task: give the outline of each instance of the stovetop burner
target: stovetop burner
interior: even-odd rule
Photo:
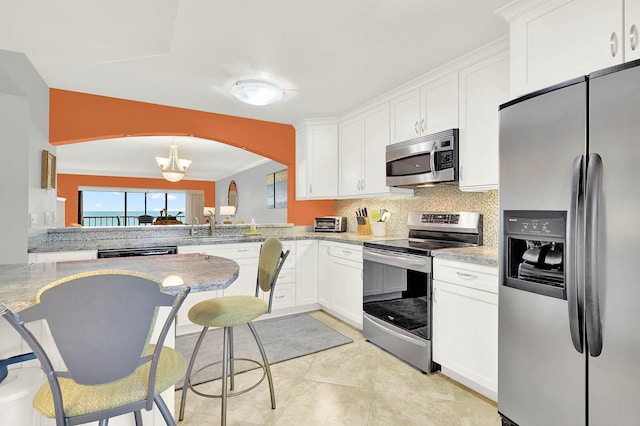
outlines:
[[[446,241],[435,241],[415,242],[408,239],[399,239],[395,240],[389,240],[373,242],[365,242],[364,247],[386,250],[397,252],[428,256],[430,256],[432,250],[457,247],[469,246],[471,244],[464,244]]]
[[[409,212],[407,224],[409,231],[408,239],[389,240],[363,243],[365,247],[426,256],[430,256],[432,250],[447,248],[473,246],[482,244],[482,217],[478,213],[462,212],[449,213],[439,212]]]

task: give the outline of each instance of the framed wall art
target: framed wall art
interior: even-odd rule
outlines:
[[[41,183],[41,188],[46,189],[55,189],[56,185],[56,157],[47,150],[43,150],[42,153]]]

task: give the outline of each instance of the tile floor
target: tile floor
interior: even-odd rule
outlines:
[[[454,425],[467,426],[500,425],[500,420],[494,403],[437,373],[425,375],[364,340],[360,331],[321,311],[316,311],[313,316],[354,341],[350,344],[272,365],[277,408],[270,409],[269,393],[266,379],[259,387],[247,393],[229,399],[227,421],[229,425],[436,425]],[[177,426],[192,426],[215,425],[220,423],[220,400],[204,398],[189,391],[184,421]],[[236,388],[255,381],[260,373],[254,371],[237,375]],[[200,385],[203,392],[219,392],[219,381]],[[176,392],[176,419],[179,408],[180,392]]]

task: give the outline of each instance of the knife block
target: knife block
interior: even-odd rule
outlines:
[[[357,225],[357,234],[362,235],[371,235],[371,226],[370,221],[368,217],[364,217],[365,223],[366,224],[362,225]]]

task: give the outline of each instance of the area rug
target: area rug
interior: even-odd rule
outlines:
[[[308,314],[297,314],[254,322],[255,327],[264,346],[269,363],[273,364],[350,343],[352,340],[332,329]],[[213,329],[208,331],[198,354],[193,372],[205,365],[222,359],[222,329]],[[244,325],[233,328],[234,342],[234,354],[236,358],[247,358],[261,361],[261,356],[256,343],[248,327]],[[176,349],[189,360],[200,333],[193,333],[176,337]],[[193,385],[221,378],[221,368],[219,364],[200,372],[192,382]],[[256,368],[255,364],[239,361],[235,363],[236,373]],[[176,384],[176,389],[182,389],[182,380]]]

